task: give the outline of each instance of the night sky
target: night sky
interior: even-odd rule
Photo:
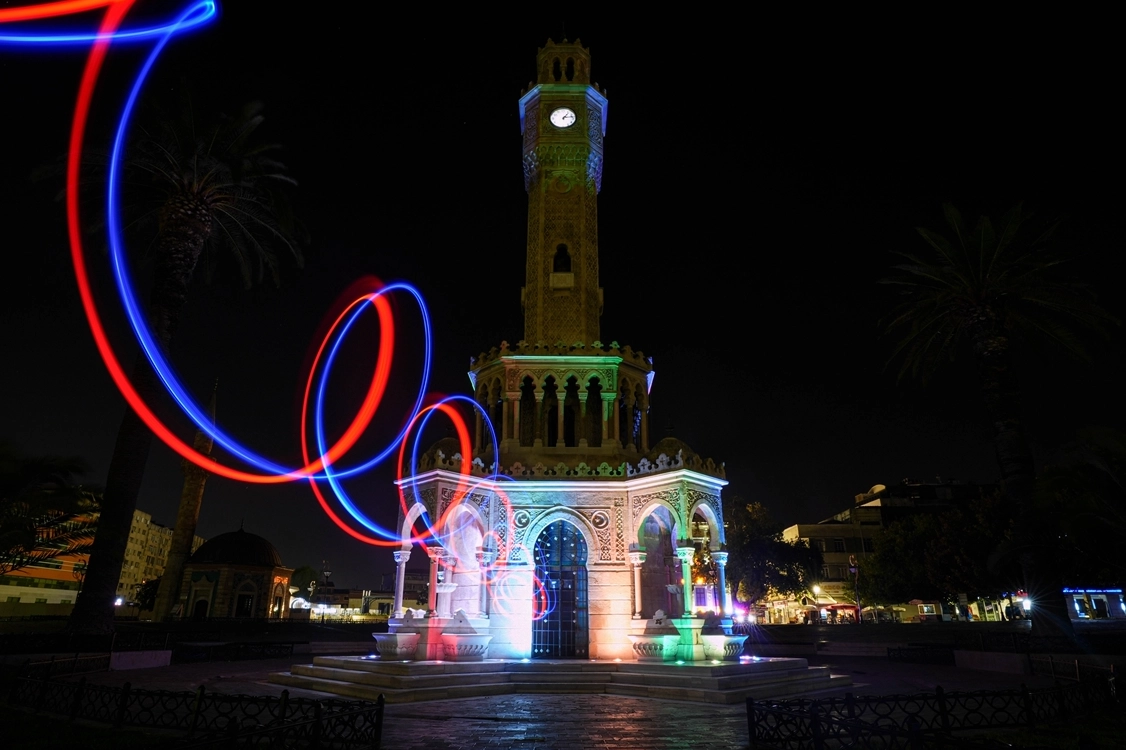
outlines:
[[[526,221],[517,100],[535,73],[535,54],[548,36],[582,38],[610,102],[603,188],[599,198],[603,341],[617,340],[654,357],[651,441],[671,431],[703,456],[726,462],[731,493],[766,504],[783,524],[821,520],[873,485],[913,477],[997,481],[998,473],[971,357],[963,356],[926,386],[896,380],[897,366],[885,367],[892,345],[877,325],[895,300],[878,282],[895,262],[894,250],[922,250],[916,225],[943,231],[941,203],[952,200],[967,218],[1001,214],[1019,200],[1039,214],[1067,216],[1058,239],[1072,274],[1091,283],[1105,305],[1122,318],[1123,230],[1118,64],[1107,45],[1043,41],[1043,33],[952,33],[921,23],[900,37],[819,35],[772,24],[735,30],[713,17],[666,18],[613,27],[593,18],[526,15],[521,19],[388,19],[373,27],[343,16],[242,1],[225,5],[219,24],[176,41],[162,59],[145,96],[165,97],[187,80],[200,109],[231,111],[252,98],[266,102],[266,136],[286,147],[284,159],[300,183],[295,202],[310,234],[304,270],[283,263],[283,285],[243,291],[234,269],[220,262],[211,286],[199,275],[171,355],[184,380],[203,400],[217,377],[219,424],[259,451],[284,462],[298,463],[300,394],[324,317],[349,284],[365,274],[417,284],[427,300],[436,337],[432,391],[467,394],[469,357],[504,341],[521,340]],[[124,405],[96,353],[76,297],[57,182],[32,182],[32,171],[63,154],[82,53],[0,53],[1,170],[0,435],[30,453],[81,455],[91,464],[89,483],[103,482]],[[290,567],[330,560],[337,585],[372,588],[393,568],[390,553],[346,538],[319,510],[307,485],[260,487],[211,478],[197,531],[205,538],[243,527],[273,541]],[[1038,460],[1049,461],[1083,424],[1124,425],[1120,330],[1096,347],[1094,367],[1038,351],[1021,352],[1025,418]],[[402,300],[394,387],[366,448],[377,448],[395,433],[416,381],[422,341],[418,315]],[[371,369],[375,330],[360,327],[333,384],[330,426],[350,416]],[[178,457],[160,443],[154,445],[138,507],[171,526],[181,487]],[[127,364],[136,349],[114,300],[100,244],[89,244],[99,304]],[[89,144],[103,143],[136,51],[117,55],[100,92]],[[347,485],[368,513],[390,522],[397,507],[390,468]],[[157,409],[189,439],[192,428],[164,402]]]

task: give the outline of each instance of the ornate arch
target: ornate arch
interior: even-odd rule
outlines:
[[[410,549],[412,545],[411,539],[412,539],[411,529],[414,523],[423,513],[429,511],[422,502],[416,500],[403,517],[399,529],[399,536],[402,543],[402,549]]]
[[[517,543],[521,543],[530,549],[544,529],[554,522],[561,520],[566,521],[576,527],[582,535],[588,551],[588,563],[590,553],[598,550],[600,546],[596,535],[588,520],[576,511],[565,507],[554,507],[544,511],[530,520],[526,527],[516,529]],[[523,552],[516,544],[509,552],[510,561],[520,562],[531,565],[532,560],[524,559]]]
[[[684,518],[680,509],[682,502],[679,490],[675,489],[670,489],[633,497],[632,502],[634,510],[631,521],[632,533],[631,538],[635,541],[640,541],[643,521],[657,508],[663,508],[668,511],[673,522],[672,534],[674,543],[685,537],[681,534],[687,527],[687,522]]]
[[[725,542],[725,535],[722,520],[711,500],[712,496],[702,493],[689,491],[689,499],[692,504],[688,513],[689,521],[698,512],[703,516],[709,525],[711,541],[710,549],[714,551],[719,550]]]

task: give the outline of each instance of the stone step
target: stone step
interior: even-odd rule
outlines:
[[[407,663],[340,657],[318,658],[313,665],[295,665],[290,672],[270,676],[270,682],[374,701],[381,693],[391,703],[437,700],[518,693],[541,694],[611,694],[719,704],[738,703],[747,697],[766,698],[824,692],[851,683],[848,675],[832,675],[826,667],[809,667],[804,659],[763,660],[751,663],[691,664],[574,661],[570,662],[433,662]]]
[[[507,674],[510,682],[527,684],[536,683],[566,684],[583,683],[609,683],[616,675],[609,671],[573,672],[528,672],[514,671]]]
[[[399,690],[322,678],[297,675],[290,673],[271,674],[269,679],[271,683],[330,693],[345,697],[374,701],[382,694],[388,703],[403,703],[512,694],[516,692],[513,683],[451,685],[443,687],[406,689]]]
[[[315,665],[294,665],[291,669],[291,674],[366,685],[395,690],[467,685],[503,683],[510,681],[507,673],[499,672],[472,673],[468,672],[443,675],[422,675],[416,676],[389,674],[363,670],[353,670]]]

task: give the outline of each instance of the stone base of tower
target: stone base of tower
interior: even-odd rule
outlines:
[[[497,565],[493,572],[489,620],[492,639],[489,650],[489,658],[516,660],[530,658],[532,654],[532,628],[534,595],[532,567]]]
[[[634,656],[628,636],[633,626],[630,580],[631,573],[628,567],[615,566],[612,570],[592,566],[588,573],[589,609],[589,654],[592,659],[609,660],[617,659],[632,660]]]

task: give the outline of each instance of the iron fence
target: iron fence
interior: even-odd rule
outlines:
[[[87,684],[85,676],[74,682],[21,677],[16,679],[9,696],[9,704],[65,716],[70,720],[83,719],[119,727],[126,725],[160,729],[183,734],[190,741],[209,744],[240,741],[243,734],[254,735],[264,742],[273,742],[272,736],[289,743],[277,747],[303,747],[314,737],[325,747],[377,747],[382,726],[382,705],[365,701],[292,699],[286,689],[280,697],[220,694],[209,692],[202,686],[194,692],[134,690],[128,682],[120,688]],[[276,730],[273,736],[266,730]]]
[[[1122,638],[1120,632],[1100,633],[1087,632],[1078,637],[1062,636],[1036,636],[1028,632],[997,632],[985,630],[970,630],[953,633],[953,649],[964,650],[1043,654],[1052,653],[1087,653],[1120,654],[1126,653],[1126,639]]]
[[[380,748],[385,700],[381,693],[376,702],[357,709],[326,714],[318,702],[312,718],[275,723],[271,725],[251,727],[232,722],[223,733],[196,740],[190,740],[175,746],[190,748],[245,748],[266,749],[355,747]]]
[[[29,661],[25,663],[20,671],[20,676],[42,679],[49,679],[60,675],[81,674],[109,671],[111,659],[111,654],[89,654],[85,655],[76,653],[73,658],[53,656],[48,660],[33,662]]]
[[[173,647],[172,660],[176,663],[186,663],[220,661],[231,661],[274,658],[292,655],[295,646],[294,642],[209,642],[180,642]]]
[[[1081,681],[1096,679],[1106,679],[1114,677],[1116,673],[1114,665],[1103,665],[1086,663],[1076,659],[1061,659],[1050,654],[1043,656],[1034,656],[1030,654],[1028,658],[1031,674],[1050,676],[1054,679]]]
[[[68,632],[13,634],[6,635],[0,642],[0,653],[9,654],[62,653],[96,653],[150,650],[168,650],[183,641],[219,641],[219,631],[141,631],[120,631],[108,634],[93,635]]]
[[[946,692],[940,687],[933,693],[905,695],[855,697],[850,693],[841,698],[784,700],[764,702],[747,699],[747,718],[751,747],[808,749],[839,748],[918,748],[953,742],[953,733],[993,728],[1028,726],[1067,720],[1116,699],[1113,679],[1088,681],[1038,690],[1021,689],[1001,691]]]

